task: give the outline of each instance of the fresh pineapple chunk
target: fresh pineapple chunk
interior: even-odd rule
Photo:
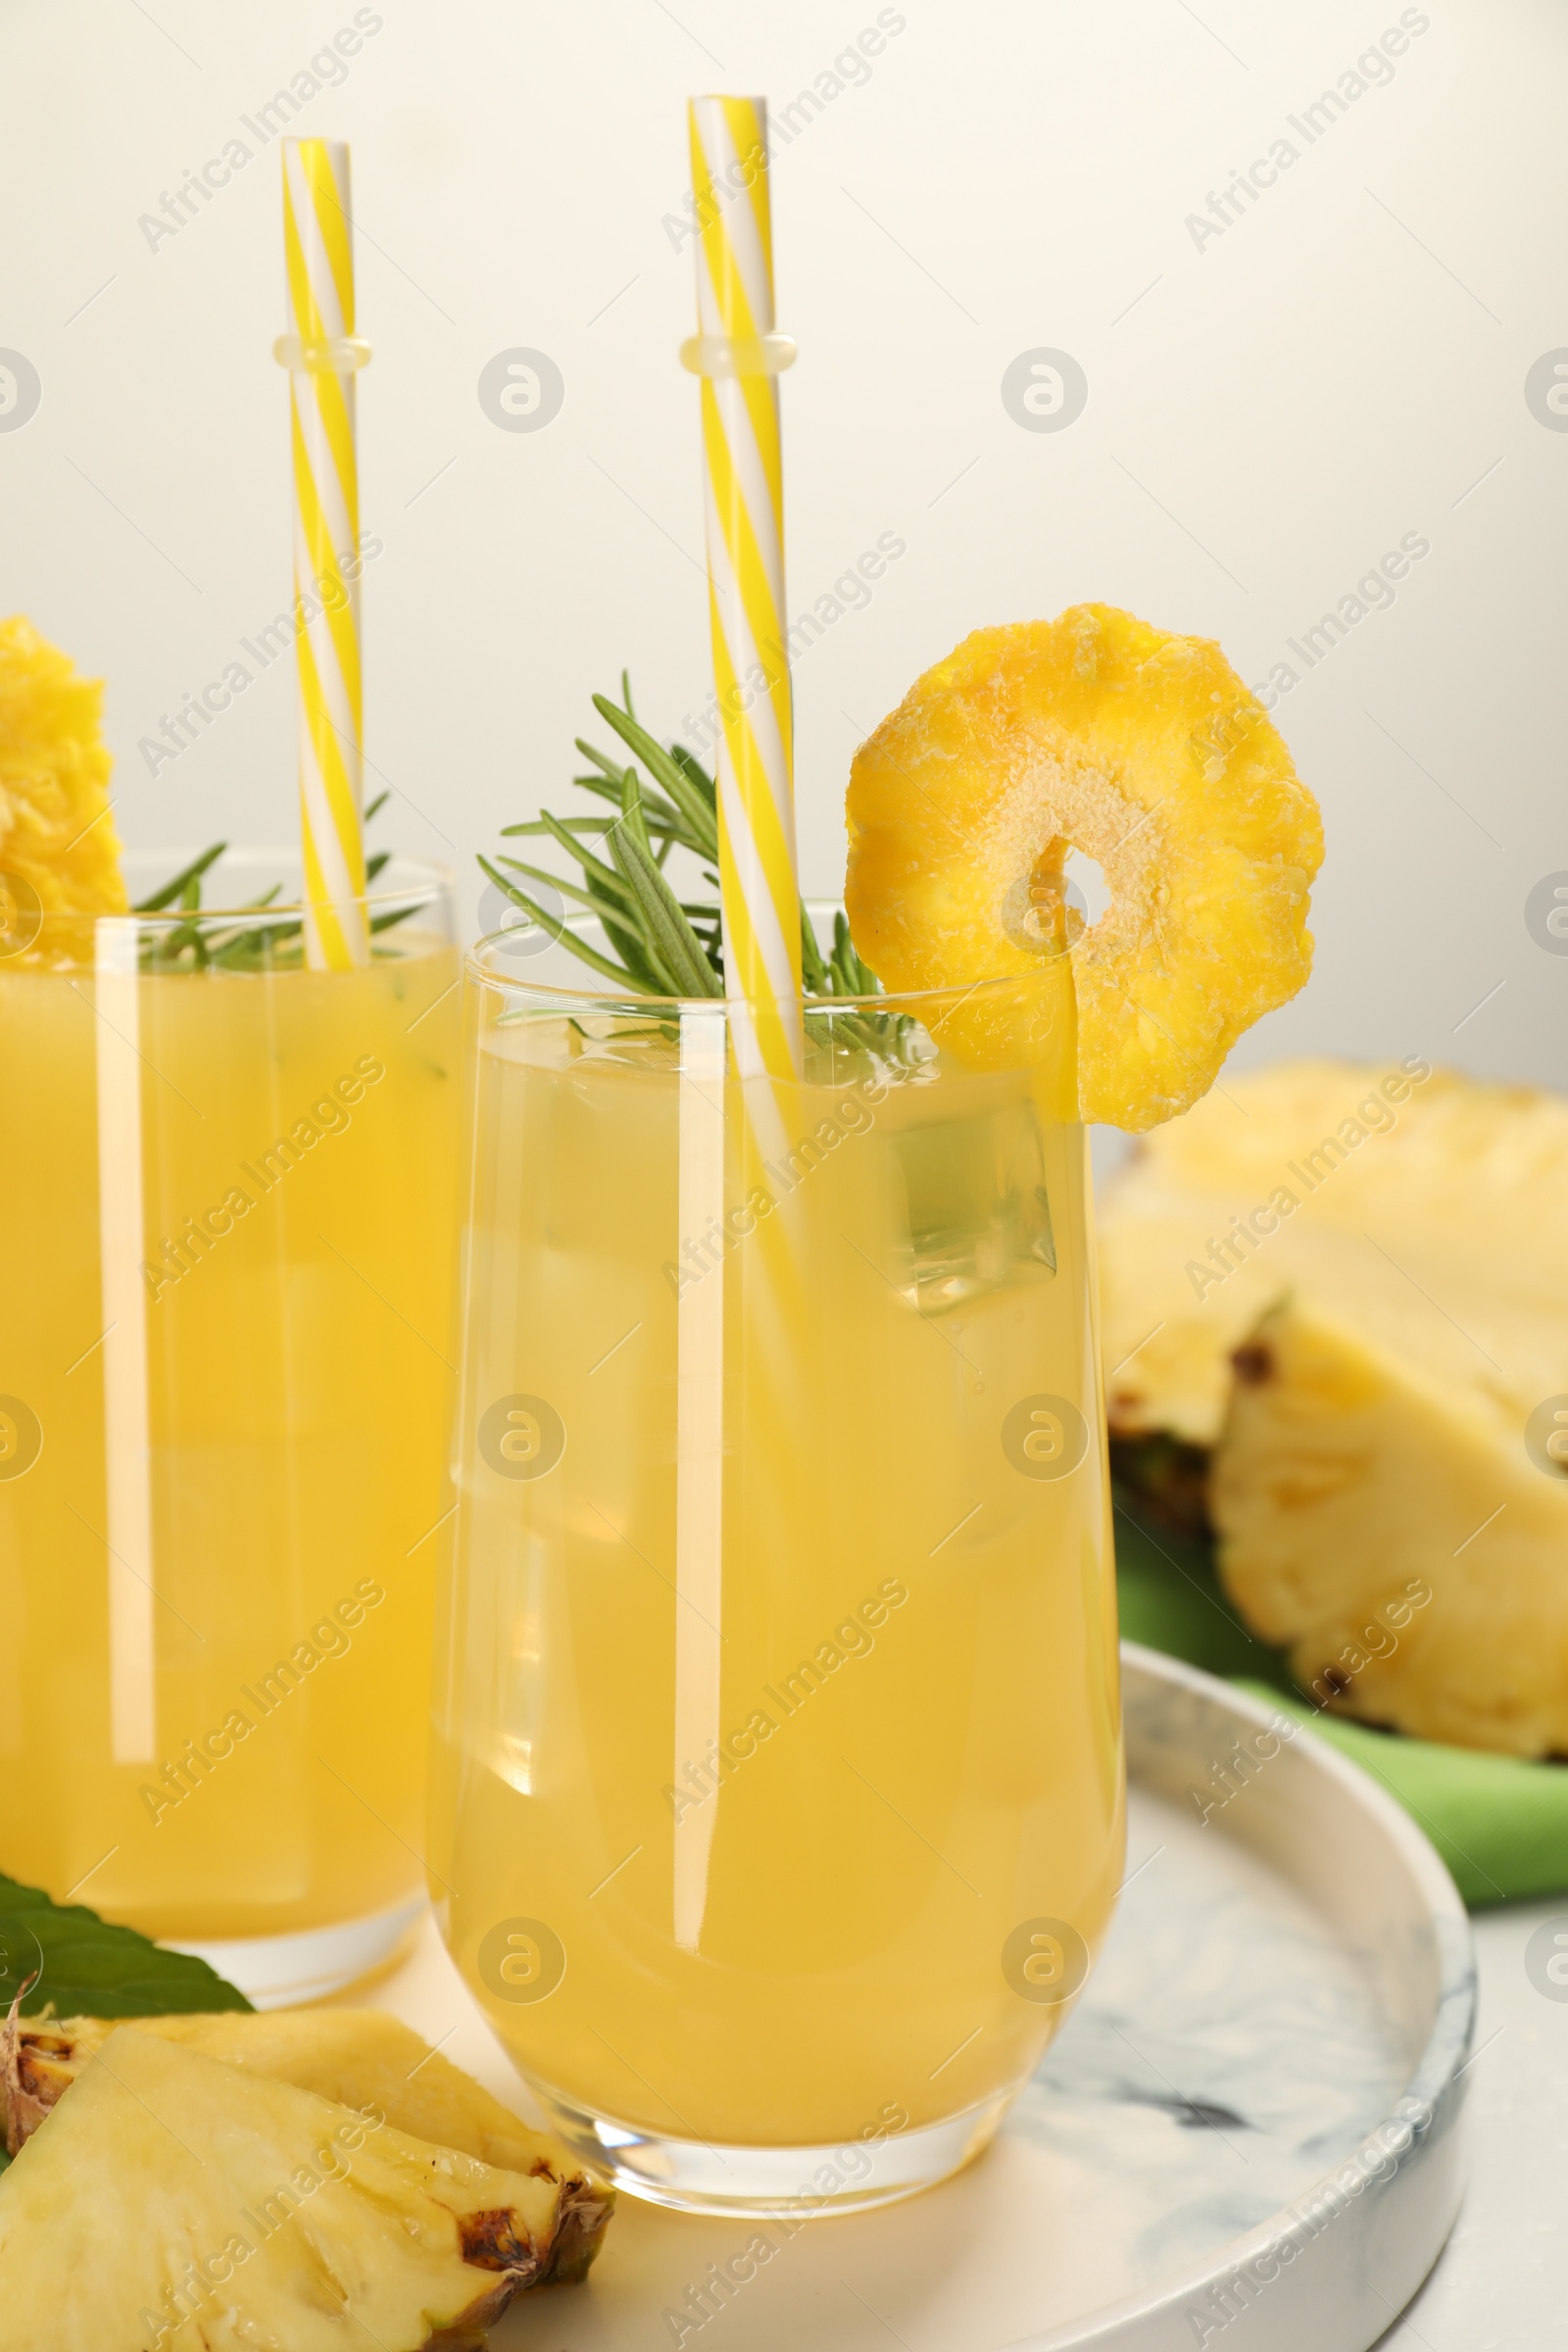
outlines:
[[[34,893],[42,913],[114,913],[125,911],[126,902],[107,790],[112,761],[100,735],[101,684],[78,677],[68,656],[50,644],[20,614],[0,621],[0,872],[16,876]]]
[[[1109,1190],[1099,1216],[1108,1415],[1122,1446],[1174,1441],[1208,1462],[1207,1493],[1224,1580],[1255,1634],[1289,1647],[1297,1676],[1335,1708],[1425,1738],[1530,1756],[1568,1751],[1568,1469],[1533,1432],[1534,1419],[1568,1392],[1568,1101],[1540,1091],[1474,1082],[1411,1055],[1396,1066],[1305,1061],[1236,1079],[1147,1144]],[[1430,1590],[1399,1627],[1387,1621],[1418,1580]]]
[[[1476,1082],[1412,1055],[1388,1066],[1310,1058],[1234,1077],[1179,1121],[1150,1138],[1108,1187],[1098,1212],[1107,1405],[1112,1434],[1125,1439],[1165,1431],[1200,1448],[1217,1444],[1231,1396],[1231,1353],[1267,1310],[1288,1293],[1358,1318],[1411,1315],[1410,1343],[1430,1362],[1439,1350],[1446,1378],[1503,1386],[1512,1410],[1568,1388],[1561,1301],[1568,1294],[1568,1100],[1537,1089]]]
[[[1428,1740],[1534,1757],[1568,1753],[1568,1472],[1544,1474],[1525,1448],[1519,1419],[1486,1382],[1458,1380],[1424,1357],[1412,1329],[1379,1336],[1304,1306],[1283,1306],[1268,1316],[1239,1353],[1236,1392],[1209,1484],[1223,1580],[1255,1633],[1290,1650],[1293,1673],[1326,1706]]]
[[[614,2202],[614,2191],[557,2141],[530,2130],[485,2089],[387,2012],[335,2010],[183,2014],[136,2020],[137,2030],[355,2109],[376,2107],[395,2130],[556,2185],[559,2201],[542,2277],[566,2280],[581,2277],[595,2256]],[[0,2059],[8,2145],[14,2154],[111,2034],[116,2021],[84,2019],[12,2022]]]
[[[978,631],[922,677],[855,756],[848,805],[851,845],[846,904],[857,949],[892,992],[958,987],[1060,967],[1076,998],[1078,1093],[1082,1117],[1140,1131],[1183,1111],[1207,1090],[1237,1036],[1302,986],[1311,964],[1306,896],[1323,855],[1318,811],[1266,714],[1211,642],[1167,634],[1111,608],[1086,605],[1047,621]],[[945,1037],[976,1060],[1041,1046],[1019,1035],[1016,998],[980,990],[951,1022]],[[1098,861],[1111,893],[1106,912],[1078,938],[1062,870],[1069,847]]]
[[[329,2352],[354,2343],[393,2352],[474,2343],[518,2288],[534,2283],[547,2267],[558,2199],[554,2181],[503,2171],[405,2134],[377,2117],[199,2054],[132,2024],[117,2028],[0,2182],[0,2352]]]
[[[1097,1204],[1107,1412],[1113,1436],[1129,1440],[1161,1432],[1199,1448],[1216,1445],[1230,1401],[1232,1351],[1283,1294],[1396,1274],[1367,1237],[1370,1230],[1444,1222],[1451,1190],[1445,1175],[1452,1154],[1468,1165],[1496,1122],[1492,1099],[1479,1103],[1465,1084],[1413,1057],[1402,1068],[1308,1058],[1233,1076],[1190,1111],[1143,1141]],[[1402,1248],[1389,1229],[1387,1247]]]

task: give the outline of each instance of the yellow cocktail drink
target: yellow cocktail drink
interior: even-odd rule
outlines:
[[[809,1019],[805,1084],[739,1083],[721,1006],[610,1016],[506,983],[494,962],[471,992],[478,1032],[456,1576],[444,1608],[431,1867],[447,1940],[514,2057],[563,2125],[634,2179],[688,2203],[766,2196],[750,2152],[878,2147],[950,2124],[983,2137],[1062,2017],[1111,1908],[1123,1849],[1114,1616],[1097,1381],[1084,1141],[1061,1065],[986,1067],[975,1004],[910,1002]]]
[[[276,1937],[389,1913],[418,1890],[432,1568],[442,1515],[458,1078],[457,971],[439,882],[423,887],[351,972],[303,969],[297,928],[257,915],[254,948],[213,960],[179,947],[174,916],[62,922],[0,967],[0,1063],[9,1146],[0,1158],[0,1225],[9,1237],[0,1380],[0,1583],[14,1669],[0,1738],[9,1789],[0,1869],[174,1940]],[[242,933],[205,916],[197,929],[220,948]]]

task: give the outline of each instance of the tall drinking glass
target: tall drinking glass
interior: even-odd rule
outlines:
[[[1085,1137],[1076,1120],[1068,969],[936,996],[808,1004],[801,1084],[741,1078],[726,1006],[583,993],[559,948],[526,964],[504,934],[467,964],[472,1084],[455,1558],[438,1615],[438,1690],[431,1859],[438,1915],[455,1959],[560,2132],[634,2192],[688,2209],[761,2212],[881,2201],[939,2179],[986,2141],[1072,2001],[1110,1912],[1122,1856],[1123,1778]]]
[[[297,855],[228,853],[204,877],[205,906],[101,919],[41,915],[21,884],[5,891],[0,955],[1,1232],[5,1233],[5,1312],[0,1327],[0,1592],[12,1664],[0,1734],[7,1788],[0,1869],[205,1954],[261,2003],[302,1997],[352,1978],[384,1957],[418,1908],[434,1526],[443,1516],[459,1086],[459,971],[447,876],[398,857],[372,886],[368,962],[347,973],[309,970],[302,956]],[[130,897],[149,895],[182,860],[127,857]]]

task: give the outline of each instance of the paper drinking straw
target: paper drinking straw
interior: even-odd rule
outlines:
[[[370,354],[356,337],[349,150],[346,143],[321,139],[283,140],[284,237],[290,330],[274,347],[274,356],[289,369],[294,489],[294,570],[301,809],[308,956],[316,968],[343,969],[368,960],[362,816],[363,711],[358,585],[359,514],[354,374]],[[351,558],[356,578],[343,576]]]
[[[723,725],[716,757],[720,880],[729,1005],[682,1011],[678,1205],[682,1234],[711,1231],[725,1210],[725,1068],[752,1081],[742,1117],[743,1158],[758,1160],[783,1145],[778,1093],[802,1072],[801,940],[793,809],[792,712],[784,613],[778,371],[794,358],[794,346],[775,332],[764,108],[762,101],[705,96],[689,106],[697,217],[698,335],[682,347],[681,361],[702,378],[705,500],[714,674]],[[674,1735],[676,1784],[713,1770],[721,1735],[726,1278],[722,1255],[699,1283],[683,1289],[677,1307],[676,1588]],[[672,1908],[676,1943],[700,1949],[719,1800],[682,1807],[674,1828]],[[770,1226],[757,1249],[774,1278],[783,1241]]]
[[[793,343],[775,333],[765,101],[707,95],[691,101],[689,111],[694,190],[701,232],[696,250],[700,334],[682,348],[682,362],[701,376],[707,532],[714,671],[723,727],[716,757],[721,898],[728,990],[740,1075],[786,1079],[800,1074],[802,962],[793,797],[793,729],[784,602],[781,457],[777,374],[795,356]]]

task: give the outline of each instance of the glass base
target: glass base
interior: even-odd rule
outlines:
[[[657,2136],[581,2107],[529,2078],[529,2085],[553,2132],[629,2195],[685,2212],[796,2221],[864,2210],[916,2194],[957,2171],[987,2147],[1016,2093],[1014,2086],[938,2125],[891,2133],[877,2142],[855,2135],[843,2142],[817,2145],[741,2146]]]
[[[427,1907],[422,1893],[380,1913],[322,1928],[269,1937],[170,1942],[167,1947],[200,1957],[245,1995],[259,2011],[313,2002],[344,1988],[386,1962]]]

